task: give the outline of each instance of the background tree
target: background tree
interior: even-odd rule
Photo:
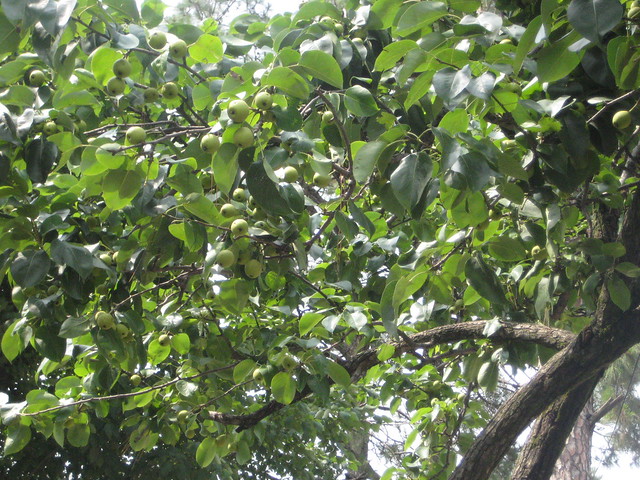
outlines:
[[[230,16],[234,13],[244,13],[254,15],[259,19],[266,20],[268,17],[270,9],[270,3],[258,0],[182,0],[174,7],[176,11],[169,16],[168,21],[177,23],[182,22],[187,23],[192,22],[197,23],[209,19],[213,19],[220,23],[230,20]]]
[[[307,2],[296,13],[259,21],[252,15],[240,15],[223,34],[213,19],[197,25],[165,21],[160,1],[65,1],[34,4],[23,0],[2,6],[0,56],[0,266],[3,331],[0,347],[11,367],[0,397],[6,473],[26,476],[24,465],[46,464],[52,475],[92,478],[143,478],[147,475],[234,478],[336,478],[342,474],[376,476],[365,463],[361,438],[375,438],[396,415],[408,418],[412,427],[382,478],[486,479],[494,474],[522,431],[534,420],[531,437],[518,454],[511,478],[549,478],[566,439],[609,365],[640,341],[640,245],[636,112],[639,58],[634,37],[639,6],[612,1],[496,2],[496,13],[478,11],[480,1],[420,2]],[[500,371],[541,365],[535,376],[506,399],[495,393]],[[265,53],[257,60],[244,60],[251,50]]]

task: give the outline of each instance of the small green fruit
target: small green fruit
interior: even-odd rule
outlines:
[[[233,192],[232,197],[235,201],[239,202],[243,202],[246,201],[247,197],[246,192],[243,188],[236,188]]]
[[[127,325],[121,324],[117,324],[116,327],[116,331],[122,339],[124,339],[128,338],[131,334],[131,332]]]
[[[640,16],[640,6],[633,6],[629,9],[628,13],[628,17],[632,19],[634,19]]]
[[[297,169],[295,167],[291,166],[286,166],[283,172],[283,177],[285,181],[286,182],[291,183],[295,182],[298,178],[299,174]]]
[[[146,140],[146,131],[142,127],[138,126],[132,126],[127,130],[126,135],[126,140],[130,145],[134,145],[142,143]]]
[[[237,130],[234,134],[233,139],[233,143],[237,146],[241,148],[245,148],[249,147],[253,145],[254,141],[253,133],[251,129],[243,126]]]
[[[104,263],[107,265],[111,265],[113,264],[113,260],[112,255],[111,255],[107,253],[102,253],[99,255],[99,259]]]
[[[250,259],[244,266],[244,271],[246,275],[250,278],[254,279],[260,276],[262,272],[262,263],[255,259]]]
[[[548,253],[546,249],[542,249],[540,246],[536,245],[531,249],[531,256],[534,260],[538,260],[541,261],[547,259],[548,255]]]
[[[289,371],[293,370],[298,366],[298,362],[290,355],[286,354],[282,359],[280,365],[283,369]]]
[[[151,87],[144,90],[143,95],[145,103],[154,103],[159,100],[160,96],[160,94],[156,88]]]
[[[43,133],[48,136],[52,135],[58,132],[58,128],[56,123],[53,121],[49,121],[44,124],[43,129]]]
[[[164,99],[171,100],[177,98],[179,95],[179,89],[177,85],[172,82],[168,82],[162,86],[162,95]]]
[[[226,218],[231,218],[239,215],[240,214],[240,210],[232,204],[228,203],[222,206],[220,210],[221,215]]]
[[[254,100],[254,103],[257,108],[264,111],[272,108],[273,102],[272,95],[267,92],[261,92],[257,94]]]
[[[186,410],[182,410],[178,412],[177,416],[177,420],[181,423],[182,423],[186,422],[189,416],[189,412]]]
[[[160,31],[154,31],[150,36],[148,42],[149,46],[154,49],[158,50],[162,49],[166,45],[167,41],[166,35]]]
[[[325,111],[322,115],[322,122],[326,124],[331,124],[334,120],[334,114],[330,111]]]
[[[122,58],[115,61],[112,68],[114,75],[118,78],[125,78],[130,76],[132,69],[130,62],[126,58]]]
[[[314,175],[313,180],[314,185],[318,186],[319,188],[323,188],[327,187],[330,183],[332,178],[330,175],[321,174],[316,172]]]
[[[107,312],[103,311],[98,311],[95,315],[95,321],[99,328],[103,330],[107,330],[111,329],[115,327],[115,321],[113,316]]]
[[[250,113],[250,109],[246,102],[242,100],[233,100],[229,105],[227,109],[227,113],[230,119],[235,123],[243,123]]]
[[[216,263],[220,265],[223,268],[229,268],[234,265],[236,261],[235,255],[232,250],[227,249],[223,249],[217,254],[216,259]]]
[[[201,149],[206,153],[213,154],[218,150],[220,146],[220,142],[219,137],[213,134],[207,134],[202,137],[200,144]]]
[[[171,337],[167,334],[161,334],[158,338],[158,342],[161,346],[165,347],[169,345],[171,340]]]
[[[187,56],[188,52],[188,48],[186,42],[180,39],[174,42],[170,45],[169,50],[170,56],[176,59],[182,59]]]
[[[106,88],[107,93],[112,96],[117,96],[123,94],[126,86],[125,82],[120,78],[116,77],[112,77],[107,83]]]
[[[628,127],[631,123],[632,118],[630,112],[626,110],[622,110],[615,113],[612,120],[613,126],[619,129],[624,129]]]
[[[105,295],[109,293],[109,289],[108,285],[104,284],[99,284],[96,288],[95,292],[99,295]]]
[[[38,87],[42,86],[45,82],[46,78],[44,74],[41,70],[34,70],[30,72],[28,79],[29,85],[34,87]]]
[[[141,376],[137,374],[133,374],[130,378],[130,383],[134,386],[136,386],[140,385],[142,380]]]
[[[248,223],[243,219],[237,219],[232,222],[231,227],[231,231],[234,237],[239,237],[247,235],[248,231]]]
[[[503,39],[498,43],[503,44],[511,44],[513,43],[511,39],[507,38]]]

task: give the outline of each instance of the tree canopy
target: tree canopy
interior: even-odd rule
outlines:
[[[257,478],[334,479],[348,472],[351,478],[485,480],[496,470],[522,432],[535,420],[529,439],[520,452],[510,478],[548,478],[576,419],[609,365],[640,341],[640,211],[637,88],[640,84],[639,4],[614,0],[500,0],[483,9],[480,0],[417,1],[383,0],[308,1],[296,12],[265,19],[243,14],[223,28],[210,18],[197,25],[165,21],[161,0],[2,0],[0,12],[0,295],[2,370],[0,397],[4,452],[0,467],[7,478]],[[401,443],[385,450],[387,471],[375,473],[367,461],[368,441],[400,418],[406,426]],[[501,373],[540,366],[533,379],[509,397],[495,393]]]

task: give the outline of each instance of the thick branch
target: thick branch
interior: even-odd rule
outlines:
[[[417,345],[434,345],[473,339],[481,339],[488,338],[483,333],[486,324],[485,320],[440,326],[409,336],[407,341],[395,342],[395,357],[412,350]],[[533,343],[551,348],[558,349],[562,348],[570,342],[574,335],[567,331],[536,324],[509,323],[505,322],[500,330],[490,338],[497,341],[517,341]],[[226,425],[238,425],[238,432],[252,427],[268,416],[282,409],[286,405],[272,401],[256,411],[248,414],[234,414],[211,411],[210,416],[213,420]],[[344,365],[354,380],[362,377],[368,369],[380,362],[377,356],[377,349],[373,348],[358,355],[349,363]],[[306,388],[302,391],[297,393],[292,403],[300,401],[311,393],[310,389]]]

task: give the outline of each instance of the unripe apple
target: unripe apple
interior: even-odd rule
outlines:
[[[122,324],[117,324],[116,327],[116,331],[122,339],[125,339],[129,337],[131,333],[130,329],[126,325]]]
[[[267,92],[259,92],[254,99],[254,103],[257,108],[261,110],[268,110],[272,108],[273,102],[272,95]]]
[[[291,166],[287,166],[284,170],[283,175],[285,182],[291,183],[295,182],[298,178],[299,174],[297,169],[295,167]]]
[[[96,288],[95,292],[99,295],[105,295],[109,293],[109,286],[103,283],[96,286]]]
[[[113,259],[111,255],[107,253],[102,253],[99,255],[99,259],[107,265],[112,265],[113,263]]]
[[[626,110],[622,110],[615,113],[612,120],[613,126],[619,129],[624,129],[628,127],[631,123],[632,118],[630,112]]]
[[[115,61],[112,67],[113,72],[115,76],[121,79],[130,76],[132,69],[130,62],[126,58],[122,58]]]
[[[28,78],[29,85],[34,87],[38,87],[42,86],[45,82],[46,78],[44,74],[41,70],[36,69],[36,70],[31,71]]]
[[[240,214],[240,210],[232,204],[228,203],[222,206],[220,210],[221,215],[226,218],[231,218],[239,215]]]
[[[509,38],[504,38],[498,43],[501,44],[511,44],[513,43],[511,39]]]
[[[166,45],[167,41],[166,35],[160,31],[154,31],[150,36],[148,42],[149,46],[154,49],[158,50],[162,49]]]
[[[112,77],[107,83],[106,88],[107,93],[112,96],[117,96],[123,94],[126,86],[125,82],[120,78],[116,77]]]
[[[241,148],[245,148],[249,147],[253,145],[254,141],[253,133],[251,129],[243,126],[238,129],[234,134],[233,139],[233,143],[237,146]]]
[[[243,188],[236,188],[233,192],[232,197],[235,201],[239,202],[243,202],[246,201],[247,197],[246,192]]]
[[[158,338],[158,342],[161,346],[165,347],[169,345],[171,340],[171,337],[167,334],[161,334]]]
[[[186,422],[187,418],[188,420],[189,412],[186,410],[182,410],[178,412],[177,416],[177,420],[182,423]]]
[[[547,259],[548,255],[548,253],[546,249],[542,249],[540,246],[536,245],[531,249],[531,255],[534,260],[537,260],[541,261]]]
[[[143,95],[145,103],[152,103],[156,102],[160,98],[160,94],[156,88],[151,87],[144,90]]]
[[[322,115],[322,122],[326,124],[331,124],[334,120],[334,114],[330,111],[325,111]]]
[[[115,327],[115,321],[112,315],[107,312],[103,311],[98,311],[95,315],[95,321],[99,328],[103,330],[107,330],[111,329]]]
[[[239,237],[247,235],[248,231],[248,223],[243,219],[237,219],[232,222],[231,227],[231,231],[234,237]]]
[[[246,102],[242,100],[233,100],[229,105],[227,109],[227,113],[229,117],[233,122],[238,123],[242,123],[248,116],[250,112],[250,109]]]
[[[316,172],[314,175],[313,180],[314,185],[315,185],[321,188],[327,187],[330,183],[332,179],[331,175],[327,175]]]
[[[280,365],[283,369],[289,371],[294,369],[298,366],[298,362],[290,355],[286,354],[282,359]]]
[[[188,52],[187,43],[183,40],[179,39],[171,44],[169,48],[169,52],[171,56],[176,59],[182,59],[187,56]]]
[[[219,149],[220,145],[220,141],[218,136],[213,134],[207,134],[202,137],[200,144],[201,149],[206,153],[213,154]]]
[[[631,19],[634,19],[640,16],[640,6],[633,6],[629,9],[628,13],[628,17]]]
[[[232,250],[227,249],[223,249],[217,254],[216,259],[216,263],[220,265],[223,268],[228,268],[232,266],[236,261],[235,255]]]
[[[245,264],[244,269],[245,274],[250,278],[254,279],[260,276],[262,269],[262,263],[256,259],[251,259]]]
[[[139,144],[144,142],[146,138],[146,131],[142,127],[138,126],[132,126],[127,130],[126,135],[126,139],[129,144],[134,145]]]
[[[179,89],[177,85],[172,82],[168,82],[162,86],[162,95],[165,99],[170,100],[177,98],[179,94]]]
[[[133,374],[129,379],[131,384],[134,386],[139,386],[142,380],[141,376],[137,374]]]
[[[53,121],[49,121],[44,124],[43,129],[43,133],[48,136],[52,135],[58,132],[58,128],[56,123]]]

